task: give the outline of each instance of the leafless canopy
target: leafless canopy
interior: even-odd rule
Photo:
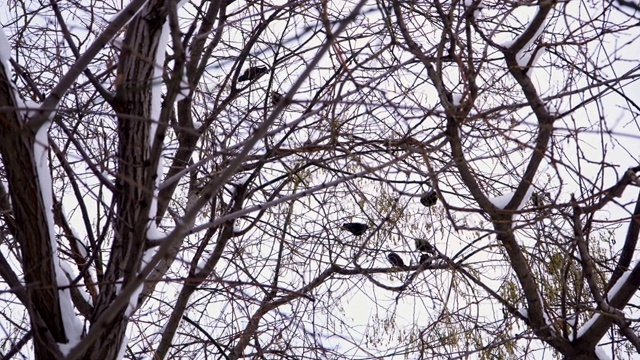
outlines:
[[[640,351],[638,235],[640,231],[639,11],[636,0],[602,1],[395,0],[293,1],[240,0],[10,1],[0,12],[0,271],[0,350],[4,359],[280,359],[625,358]]]

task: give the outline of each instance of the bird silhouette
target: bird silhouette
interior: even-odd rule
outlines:
[[[268,68],[265,66],[254,66],[247,69],[246,69],[244,73],[239,77],[238,78],[238,82],[251,81],[257,78],[264,73],[268,71]]]
[[[400,256],[394,252],[390,252],[387,256],[388,261],[395,267],[397,267],[401,269],[406,269],[404,262]]]
[[[431,254],[435,254],[435,249],[427,240],[421,239],[416,239],[415,242],[416,250],[422,252],[428,253]]]
[[[437,202],[438,198],[436,192],[432,190],[422,195],[420,199],[421,204],[427,207],[429,207],[434,206]]]
[[[429,258],[432,257],[428,254],[424,253],[420,256],[419,260],[419,264],[427,263],[425,264],[427,265],[431,264],[432,260]]]
[[[361,223],[353,222],[355,223],[344,223],[341,228],[350,232],[354,235],[359,236],[363,235],[365,231],[369,228],[368,225]]]
[[[270,96],[272,105],[277,105],[282,99],[283,95],[275,91],[271,91]]]

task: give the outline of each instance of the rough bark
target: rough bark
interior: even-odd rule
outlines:
[[[47,222],[46,210],[37,174],[34,154],[35,132],[24,126],[24,119],[20,112],[8,74],[11,69],[5,69],[0,63],[0,108],[6,109],[0,113],[0,151],[7,176],[13,216],[17,225],[29,224],[29,226],[13,226],[13,235],[20,245],[26,290],[26,304],[34,331],[34,348],[36,359],[54,359],[60,356],[56,342],[65,343],[67,340],[61,318],[51,239]]]
[[[114,225],[114,236],[104,280],[100,285],[100,294],[91,321],[96,321],[105,311],[111,311],[110,306],[117,295],[117,285],[124,287],[136,278],[145,249],[146,232],[150,218],[150,208],[155,184],[156,168],[153,164],[157,162],[150,158],[150,129],[152,122],[158,119],[150,119],[153,84],[162,80],[153,78],[158,43],[166,18],[166,4],[162,1],[153,1],[146,6],[130,25],[126,34],[119,64],[117,90],[114,101],[118,125],[118,170],[116,182],[117,193],[114,194],[117,208]],[[85,354],[84,358],[116,359],[121,347],[128,322],[128,318],[123,308],[110,324],[100,329],[102,333],[89,348]]]

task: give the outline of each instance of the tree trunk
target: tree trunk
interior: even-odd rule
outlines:
[[[20,245],[25,285],[28,303],[25,304],[29,313],[34,339],[35,356],[39,359],[55,359],[61,356],[56,342],[63,343],[67,342],[60,311],[56,276],[54,266],[54,256],[47,218],[45,206],[37,173],[34,153],[35,133],[23,125],[23,116],[17,111],[6,110],[0,113],[0,148],[10,190],[12,213],[17,225],[13,230],[13,234]],[[0,108],[13,109],[19,108],[8,75],[10,69],[4,69],[0,63]]]
[[[166,7],[163,1],[154,1],[146,6],[130,25],[126,34],[119,63],[117,91],[114,101],[118,124],[118,172],[116,176],[116,187],[118,192],[114,194],[117,208],[114,226],[114,236],[109,260],[92,321],[93,324],[105,311],[111,311],[110,306],[117,295],[116,285],[124,287],[137,276],[145,249],[146,233],[150,220],[150,210],[155,184],[156,162],[150,159],[150,129],[152,122],[158,119],[151,119],[152,89],[154,83],[159,83],[163,79],[154,79],[154,67],[164,65],[155,63],[159,40],[166,18]],[[128,321],[123,308],[110,324],[100,331],[104,333],[88,349],[84,358],[111,360],[116,359],[122,345]]]

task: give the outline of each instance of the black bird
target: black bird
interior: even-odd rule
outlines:
[[[283,95],[275,91],[271,91],[271,95],[270,93],[271,98],[271,102],[274,106],[278,104],[282,99]]]
[[[424,253],[420,256],[419,260],[419,264],[427,263],[425,264],[427,265],[431,264],[432,260],[430,260],[431,255]]]
[[[406,269],[404,262],[400,256],[394,252],[390,252],[387,256],[388,261],[395,267],[397,267],[401,269]]]
[[[435,254],[435,249],[427,240],[421,239],[416,239],[415,242],[416,250],[422,252],[428,253],[431,254]]]
[[[255,79],[264,73],[268,71],[268,68],[265,66],[253,66],[255,67],[250,67],[247,69],[245,71],[239,78],[238,76],[238,82],[249,81],[251,81]]]
[[[438,198],[436,192],[432,190],[422,195],[420,199],[421,204],[427,207],[429,207],[434,206],[437,202]]]
[[[545,205],[546,198],[550,198],[550,194],[543,192],[533,192],[531,198],[532,203],[537,207],[541,207]]]
[[[354,222],[355,223],[344,223],[341,228],[350,232],[354,235],[359,236],[363,235],[366,230],[368,229],[368,225],[362,223],[358,223]]]

